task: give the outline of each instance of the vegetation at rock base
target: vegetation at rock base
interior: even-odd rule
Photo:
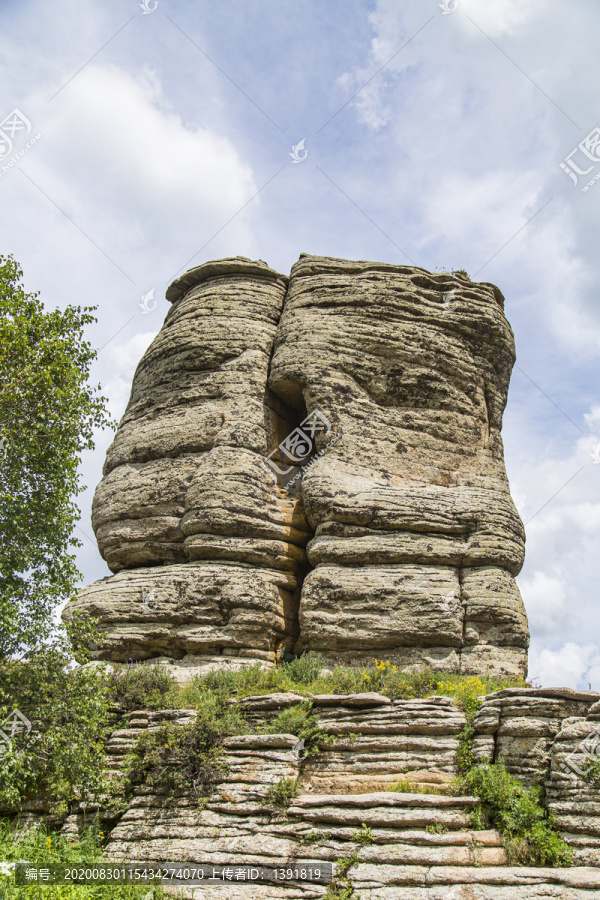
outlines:
[[[323,900],[359,900],[359,896],[355,894],[349,873],[349,870],[359,862],[358,850],[354,850],[350,855],[339,857],[335,862],[334,875],[325,895]]]
[[[142,780],[172,795],[187,791],[192,798],[200,801],[224,772],[222,740],[227,735],[260,732],[260,727],[248,723],[239,707],[231,701],[276,691],[291,691],[308,699],[274,714],[263,727],[265,733],[292,733],[304,742],[304,759],[313,756],[321,746],[335,739],[320,732],[311,701],[312,694],[378,691],[396,700],[442,694],[451,697],[472,716],[482,694],[506,686],[512,682],[444,675],[432,672],[406,673],[379,659],[370,666],[354,669],[342,667],[326,670],[316,654],[286,660],[273,670],[254,665],[238,671],[217,670],[178,686],[162,666],[135,664],[112,671],[104,668],[71,670],[67,652],[61,657],[37,655],[21,679],[17,662],[13,662],[13,675],[0,691],[0,712],[9,713],[11,702],[24,711],[36,709],[38,752],[35,760],[26,735],[18,736],[9,768],[0,771],[0,802],[6,811],[16,811],[24,797],[44,791],[56,816],[64,815],[79,801],[105,800],[109,787],[103,743],[112,726],[126,727],[126,716],[135,709],[194,709],[199,713],[194,725],[164,724],[160,730],[143,733],[129,761],[126,778],[112,783],[110,808],[117,812]]]
[[[314,705],[308,701],[304,703],[296,704],[285,709],[269,722],[264,729],[264,733],[278,734],[285,733],[296,735],[300,741],[304,742],[302,758],[306,759],[317,754],[319,750],[319,743],[324,744],[333,743],[335,737],[323,734],[319,727],[317,719],[312,710]]]
[[[106,685],[91,671],[85,669],[71,670],[71,657],[67,649],[55,643],[43,651],[0,666],[0,723],[14,713],[15,708],[23,712],[30,725],[17,721],[21,732],[15,735],[9,747],[3,744],[0,769],[0,809],[17,812],[24,798],[40,793],[49,801],[51,813],[58,818],[65,815],[75,798],[84,803],[106,792],[108,783],[103,742],[109,728],[110,694]]]
[[[177,692],[175,683],[164,667],[156,665],[140,666],[131,665],[124,669],[114,670],[107,675],[106,680],[114,702],[121,712],[125,713],[140,709],[153,710],[172,708],[175,701]]]
[[[25,886],[16,886],[14,864],[23,859],[34,866],[62,865],[76,868],[98,866],[101,860],[105,839],[97,824],[92,824],[77,841],[70,840],[42,826],[24,831],[15,836],[6,823],[0,822],[0,857],[4,863],[0,869],[0,896],[5,900],[89,900],[141,900],[148,895],[148,884],[138,885],[95,885],[89,884],[71,885],[65,884],[53,886],[33,882]],[[165,896],[161,885],[153,887],[153,900],[160,900]]]
[[[366,846],[374,843],[374,837],[372,833],[372,829],[364,823],[361,823],[361,829],[353,834],[350,841]]]
[[[258,664],[236,671],[217,670],[196,678],[191,684],[180,688],[179,703],[194,705],[206,689],[231,698],[241,699],[246,696],[288,691],[303,695],[310,699],[313,694],[330,693],[336,694],[351,693],[378,692],[392,700],[425,698],[434,695],[450,696],[462,709],[477,708],[479,697],[507,687],[527,687],[523,679],[517,678],[507,679],[452,675],[425,670],[413,673],[400,670],[387,661],[374,660],[372,665],[360,667],[340,666],[327,670],[318,654],[309,653],[299,658],[288,660],[271,669],[264,669]]]
[[[188,724],[180,725],[173,723],[161,726],[156,731],[144,731],[139,738],[133,752],[128,758],[124,783],[113,785],[113,794],[130,796],[135,786],[146,784],[172,797],[186,795],[201,802],[228,773],[222,742],[226,735],[245,733],[248,728],[235,707],[224,707],[218,697],[208,695],[198,708],[195,720]]]
[[[404,793],[431,794],[443,794],[449,791],[444,785],[436,784],[429,785],[416,783],[406,778],[402,778],[388,787],[389,792]]]
[[[294,779],[286,778],[282,778],[270,785],[265,795],[264,802],[270,804],[278,809],[287,809],[293,799],[299,792],[299,787]]]
[[[331,832],[310,832],[301,836],[301,840],[308,843],[322,843],[330,840],[332,836]]]
[[[508,773],[502,763],[475,766],[466,773],[459,788],[464,792],[479,797],[482,805],[473,812],[473,825],[479,829],[494,827],[501,833],[511,865],[563,867],[573,865],[573,852],[557,833],[553,817],[543,806],[539,787],[527,789],[515,778]]]
[[[598,788],[600,787],[600,759],[596,756],[589,755],[586,759],[586,772],[581,776],[583,781],[589,784],[593,787]]]
[[[445,834],[448,830],[448,826],[444,824],[440,823],[436,823],[425,826],[425,832],[432,834]]]

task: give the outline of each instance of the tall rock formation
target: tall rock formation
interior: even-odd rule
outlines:
[[[449,672],[525,674],[528,637],[526,614],[514,578],[524,562],[524,529],[509,493],[500,432],[515,350],[499,289],[455,274],[433,274],[419,268],[302,256],[286,279],[262,263],[239,258],[208,263],[186,272],[166,292],[172,306],[162,329],[136,369],[129,405],[116,433],[93,504],[93,523],[100,549],[114,575],[84,589],[75,607],[100,619],[104,634],[94,656],[113,661],[167,657],[194,666],[274,660],[281,649],[316,650],[330,663],[363,664],[378,656],[404,668],[427,665]]]

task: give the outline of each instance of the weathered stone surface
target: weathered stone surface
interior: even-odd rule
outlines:
[[[299,761],[294,752],[297,739],[294,735],[257,733],[229,738],[224,742],[230,771],[209,797],[203,809],[186,797],[173,801],[141,786],[121,821],[111,832],[107,853],[108,859],[201,861],[208,865],[293,867],[333,863],[355,851],[359,860],[349,871],[356,895],[374,900],[457,900],[539,900],[551,898],[592,900],[600,888],[599,868],[540,869],[509,867],[500,836],[494,831],[471,831],[469,813],[477,804],[476,798],[430,794],[382,792],[340,793],[306,790],[311,780],[310,761]],[[424,701],[382,703],[386,698],[365,694],[365,699],[378,700],[378,706],[347,706],[349,697],[340,696],[337,706],[328,694],[326,703],[314,708],[318,718],[354,715],[359,720],[388,717],[395,711],[399,717],[414,718],[419,730],[425,726],[421,708],[429,703],[432,712],[450,713],[446,698]],[[306,883],[291,887],[226,882],[217,888],[211,885],[184,889],[185,896],[221,900],[247,900],[324,897],[326,887]],[[130,714],[128,727],[112,735],[113,746],[119,735],[128,743],[145,727],[152,729],[166,719],[182,723],[195,715],[193,709]],[[301,792],[284,814],[262,803],[269,785],[283,777],[298,778]],[[304,700],[297,694],[277,694],[250,698],[245,709],[273,717],[281,706]],[[401,739],[392,732],[379,736],[371,749],[371,761],[387,759],[386,739]],[[371,830],[367,846],[355,840],[365,825]],[[345,751],[334,745],[329,745],[329,765]],[[572,723],[571,739],[583,732],[580,720]],[[581,841],[577,853],[590,856],[590,843]],[[430,764],[440,753],[434,744],[428,750]],[[589,816],[594,804],[586,803],[580,812]],[[559,814],[575,813],[567,803]],[[572,835],[575,847],[583,835]]]
[[[343,435],[305,472],[302,489],[303,502],[316,537],[309,546],[309,560],[317,568],[305,578],[300,609],[301,647],[319,650],[336,662],[364,661],[366,647],[403,666],[427,664],[453,671],[479,671],[482,658],[496,671],[524,671],[527,636],[525,613],[513,579],[523,560],[523,529],[509,494],[502,456],[500,426],[514,354],[512,335],[502,310],[503,298],[495,287],[410,268],[303,256],[293,268],[270,371],[270,386],[289,406],[320,410]],[[461,595],[463,570],[484,566],[488,577],[474,577]],[[443,298],[454,290],[457,306],[450,314]],[[317,435],[318,451],[326,440]]]
[[[549,773],[555,740],[567,720],[580,721],[597,701],[598,694],[591,691],[576,691],[569,689],[538,689],[517,688],[503,690],[487,696],[474,721],[476,736],[493,737],[493,761],[502,760],[508,770],[526,785],[543,784]],[[491,746],[487,743],[487,754],[491,752]],[[570,725],[567,734],[573,729]]]
[[[304,545],[311,535],[299,499],[282,495],[262,462],[271,444],[285,434],[287,410],[267,388],[268,368],[287,280],[264,264],[236,258],[198,267],[179,279],[169,292],[173,305],[159,334],[146,352],[136,371],[129,403],[107,457],[104,478],[96,492],[92,517],[100,548],[112,570],[135,569],[135,574],[118,576],[90,586],[81,595],[79,608],[100,618],[106,636],[95,658],[120,661],[132,658],[233,655],[272,662],[281,647],[292,648],[297,637],[298,571],[305,563]],[[185,570],[172,563],[190,563]]]
[[[200,806],[189,796],[172,798],[140,785],[126,813],[111,831],[106,856],[112,860],[151,861],[201,861],[207,865],[288,867],[333,864],[355,852],[358,861],[348,870],[356,896],[373,900],[526,900],[595,900],[600,893],[600,834],[593,835],[600,817],[600,799],[562,770],[571,748],[593,735],[598,720],[570,716],[556,739],[552,761],[552,777],[547,784],[551,806],[575,851],[577,865],[566,869],[510,867],[498,832],[471,830],[469,814],[478,801],[473,797],[366,790],[355,793],[311,788],[310,760],[298,760],[295,735],[254,733],[226,738],[225,749],[229,772]],[[305,883],[301,885],[241,884],[229,881],[218,886],[184,887],[183,896],[219,900],[285,900],[325,896],[326,886]],[[326,704],[315,708],[316,718],[353,715],[367,726],[369,719],[389,717],[394,710],[408,722],[414,717],[420,732],[425,726],[421,706],[429,704],[432,712],[449,713],[448,698],[431,698],[427,701],[401,701],[369,707],[345,705],[349,698],[340,695],[337,707],[329,694]],[[116,761],[133,748],[137,736],[168,721],[181,725],[194,719],[195,709],[136,711],[128,715],[127,726],[115,731],[108,742]],[[269,786],[283,777],[299,780],[300,793],[285,813],[263,802]],[[281,705],[303,701],[300,695],[279,693],[250,699],[246,707],[273,719]],[[414,736],[390,734],[358,735],[353,740],[372,740],[371,762],[385,764],[391,741]],[[346,751],[341,741],[328,747],[330,767]],[[427,751],[430,773],[440,753],[434,742]],[[72,815],[63,830],[75,836],[81,822]],[[532,710],[538,717],[540,700],[551,699],[532,696]],[[357,840],[366,825],[370,830],[366,845]],[[500,699],[523,700],[523,693]]]
[[[98,616],[105,631],[101,646],[93,652],[96,658],[111,660],[143,659],[161,655],[179,656],[190,655],[232,656],[271,661],[294,628],[297,603],[295,599],[296,580],[290,573],[245,565],[226,565],[194,562],[186,564],[120,571],[117,575],[90,585],[81,592],[78,601],[65,612],[65,619],[72,615],[74,606],[91,616]]]
[[[378,656],[406,669],[428,666],[447,672],[525,674],[528,633],[525,612],[514,578],[523,563],[524,531],[508,490],[500,430],[514,355],[513,336],[503,312],[503,296],[493,285],[410,267],[301,256],[288,280],[263,263],[239,258],[210,262],[184,273],[166,292],[173,308],[137,368],[127,408],[109,451],[93,505],[93,524],[102,553],[113,571],[136,570],[149,592],[160,587],[163,569],[180,579],[179,566],[189,566],[197,585],[186,586],[186,603],[177,608],[173,596],[158,614],[139,619],[139,605],[126,580],[106,580],[82,592],[81,608],[100,617],[106,636],[95,657],[119,662],[128,658],[237,656],[271,662],[282,647],[319,651],[329,663],[364,664]],[[223,592],[221,615],[236,619],[233,627],[208,612],[215,609],[216,591]],[[243,615],[234,617],[231,599],[241,588]],[[272,584],[287,595],[274,599]],[[315,422],[299,428],[309,412]]]
[[[552,811],[565,840],[574,847],[575,864],[600,866],[600,787],[585,780],[598,756],[600,748],[600,724],[595,717],[598,707],[597,703],[591,706],[587,718],[572,718],[565,721],[552,746],[550,772],[545,785],[548,808]]]

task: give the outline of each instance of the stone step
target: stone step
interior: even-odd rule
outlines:
[[[309,859],[314,864],[320,862],[334,863],[341,857],[358,849],[358,844],[331,840],[319,845],[300,844],[288,838],[266,833],[260,835],[244,833],[229,834],[229,828],[219,832],[208,829],[203,836],[188,833],[184,835],[177,831],[177,844],[184,857],[202,860],[213,865],[241,866],[245,862],[276,867],[291,859],[303,860],[304,865]],[[430,846],[395,843],[373,845],[360,848],[360,859],[366,864],[401,866],[409,865],[424,866],[505,866],[507,861],[505,849],[495,847],[481,847],[474,843],[463,846]],[[153,828],[151,836],[145,839],[143,848],[134,848],[137,856],[142,849],[147,859],[154,859],[166,852],[170,835],[168,829]],[[116,840],[111,845],[111,853],[115,853],[120,841]]]
[[[549,898],[564,900],[598,900],[593,891],[585,890],[571,890],[567,893],[548,893],[552,888],[547,885],[531,886],[493,887],[487,886],[479,888],[470,884],[465,887],[454,885],[427,887],[393,887],[370,890],[361,890],[360,895],[355,893],[352,897],[358,900],[549,900]],[[246,885],[229,883],[225,886],[194,887],[193,900],[316,900],[325,896],[326,891],[325,887],[309,886]],[[180,889],[165,888],[165,891],[176,895]],[[192,897],[191,892],[185,896]]]
[[[496,830],[476,831],[451,831],[439,833],[418,829],[384,829],[374,828],[370,830],[374,844],[391,844],[398,843],[410,845],[429,847],[466,846],[470,844],[477,843],[485,847],[498,848],[504,846],[500,835]],[[327,827],[318,825],[304,828],[299,827],[299,823],[290,826],[299,841],[317,844],[329,840],[350,842],[357,833],[357,829],[332,826]],[[320,833],[322,837],[321,841],[316,839]]]
[[[476,797],[469,796],[453,797],[440,794],[427,794],[384,792],[375,792],[367,794],[348,795],[344,794],[333,795],[321,794],[317,795],[305,794],[295,797],[294,806],[300,808],[310,809],[322,806],[353,807],[363,808],[376,807],[420,807],[433,808],[462,807],[471,809],[480,802]]]
[[[374,808],[356,809],[331,806],[308,809],[289,807],[288,816],[300,816],[304,821],[345,825],[352,825],[360,828],[363,823],[370,827],[405,828],[420,828],[430,826],[441,825],[449,829],[468,829],[471,823],[468,813],[458,809],[422,808],[405,808],[399,807],[378,809]]]
[[[444,886],[449,890],[455,885],[528,887],[529,891],[536,886],[546,885],[546,892],[538,896],[563,898],[571,900],[571,895],[559,892],[561,888],[579,889],[591,892],[588,897],[597,900],[600,887],[600,869],[588,867],[573,867],[564,869],[517,867],[458,867],[378,866],[360,863],[349,871],[357,892],[362,896],[365,888],[365,900],[369,897],[369,889],[398,885],[425,886]],[[480,893],[482,900],[494,894]],[[547,886],[556,886],[555,892],[549,892]],[[462,891],[465,900],[469,897],[469,892]],[[382,898],[395,896],[381,892]],[[503,894],[508,899],[512,900],[513,894]],[[524,900],[532,895],[522,894]],[[460,893],[455,892],[458,900]],[[470,895],[476,897],[476,892]]]
[[[419,828],[438,825],[450,830],[469,829],[471,823],[470,812],[479,802],[476,797],[452,797],[439,794],[419,794],[384,792],[376,792],[367,794],[334,795],[318,794],[304,794],[295,798],[288,810],[288,817],[297,817],[310,822],[357,826],[364,825],[385,828]]]

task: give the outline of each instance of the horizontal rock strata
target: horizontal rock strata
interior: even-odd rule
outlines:
[[[286,432],[286,408],[267,388],[268,368],[287,281],[263,263],[237,259],[199,266],[174,283],[168,294],[173,304],[163,326],[137,368],[128,406],[106,458],[104,477],[95,494],[92,519],[101,552],[116,575],[82,590],[78,610],[100,618],[105,635],[94,658],[120,661],[158,657],[222,657],[222,665],[232,657],[272,662],[283,647],[292,648],[298,633],[299,572],[306,561],[304,547],[311,534],[298,498],[284,497],[262,463],[269,447]]]
[[[514,578],[523,563],[524,531],[508,490],[500,432],[514,352],[512,333],[503,313],[503,297],[494,286],[412,268],[304,256],[293,266],[270,371],[270,386],[288,405],[320,410],[342,435],[306,472],[302,486],[303,503],[316,535],[307,548],[309,560],[316,568],[304,580],[300,613],[302,648],[318,650],[333,662],[355,663],[374,653],[404,667],[426,664],[451,671],[480,672],[486,669],[514,674],[525,670],[528,630],[523,606]]]
[[[546,784],[547,805],[554,815],[565,840],[575,848],[575,861],[581,865],[593,865],[600,868],[600,784],[585,780],[600,756],[600,702],[595,702],[588,710],[586,716],[575,716],[564,719],[552,746],[550,772]]]
[[[473,831],[469,814],[477,803],[476,798],[373,790],[371,781],[352,793],[342,781],[316,784],[310,762],[298,759],[296,736],[289,734],[262,734],[258,732],[225,739],[225,751],[230,771],[207,798],[204,808],[187,798],[169,799],[144,786],[137,790],[132,803],[110,835],[106,857],[134,861],[195,861],[232,867],[247,865],[274,867],[331,863],[356,852],[356,863],[348,870],[356,895],[371,900],[532,900],[553,897],[570,900],[593,900],[600,890],[600,870],[591,863],[564,869],[509,867],[499,834],[493,830]],[[353,741],[373,740],[370,757],[385,771],[393,741],[434,734],[441,743],[445,734],[452,738],[465,719],[447,698],[395,702],[374,693],[359,695],[325,695],[313,698],[313,710],[324,733],[336,737],[336,744],[322,744],[332,769]],[[326,886],[225,883],[185,889],[186,895],[217,900],[276,900],[324,897]],[[194,710],[131,713],[127,727],[114,732],[107,746],[116,771],[144,729],[154,730],[167,720],[183,725],[194,717]],[[267,724],[283,709],[307,699],[299,695],[281,693],[244,699],[241,704],[247,719]],[[264,802],[268,787],[282,778],[299,778],[300,793],[283,814]],[[437,770],[440,753],[433,743],[423,754],[428,772]],[[366,827],[371,830],[368,845],[355,840]],[[567,702],[585,702],[564,696]]]
[[[542,784],[548,775],[553,744],[565,721],[573,717],[585,717],[593,704],[600,699],[600,694],[590,691],[576,691],[568,689],[525,689],[515,688],[497,692],[488,696],[480,708],[474,723],[476,735],[475,746],[482,761],[502,761],[509,772],[526,785]]]
[[[165,657],[176,659],[252,659],[272,664],[281,650],[318,650],[328,664],[363,665],[377,656],[409,670],[425,666],[453,673],[525,674],[529,629],[515,578],[524,560],[524,530],[509,493],[500,432],[515,350],[501,292],[493,286],[453,274],[432,274],[420,268],[302,256],[287,279],[262,263],[239,258],[206,263],[182,275],[166,292],[172,308],[136,370],[130,400],[107,456],[93,505],[93,524],[101,552],[115,575],[81,591],[79,611],[99,617],[104,634],[94,657],[118,662]]]

